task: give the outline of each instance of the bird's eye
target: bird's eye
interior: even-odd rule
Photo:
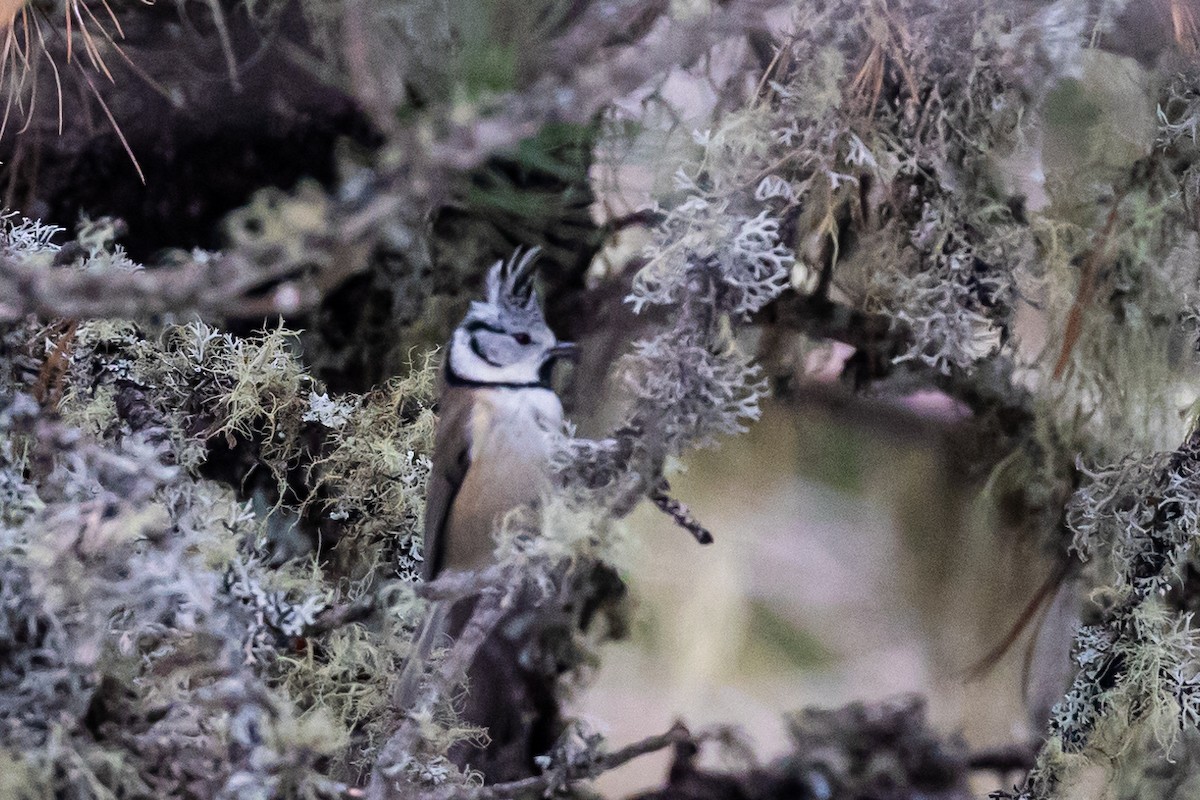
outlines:
[[[518,344],[523,346],[530,344],[532,340],[529,334],[524,332],[512,333],[512,337]]]

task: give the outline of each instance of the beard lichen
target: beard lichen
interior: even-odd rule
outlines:
[[[1049,737],[1024,794],[1041,798],[1069,792],[1068,769],[1087,762],[1115,765],[1113,785],[1133,785],[1163,751],[1190,763],[1196,737],[1195,526],[1196,293],[1200,278],[1197,238],[1198,72],[1182,52],[1189,35],[1175,15],[1174,39],[1152,58],[1130,45],[1128,4],[1056,2],[1031,10],[1017,3],[948,5],[915,1],[891,3],[834,2],[802,8],[752,82],[732,81],[688,141],[670,130],[662,174],[673,176],[673,190],[659,196],[657,224],[633,282],[632,301],[638,309],[689,294],[701,269],[714,270],[714,302],[736,326],[748,312],[786,302],[809,312],[794,327],[858,347],[842,377],[880,392],[936,387],[960,398],[978,417],[1006,431],[989,488],[1023,509],[1018,519],[1094,591],[1077,640],[1074,684],[1054,714]],[[887,344],[873,352],[861,330],[836,331],[836,312],[854,320],[878,314]],[[765,224],[754,253],[731,247],[748,219]],[[655,338],[640,345],[640,357],[680,347]],[[615,476],[592,444],[596,481]],[[772,353],[777,364],[802,364],[803,357]],[[640,400],[662,388],[642,379]]]
[[[405,586],[420,559],[418,527],[432,431],[433,366],[426,362],[371,395],[331,397],[304,369],[293,334],[281,326],[239,337],[198,321],[175,325],[105,319],[47,326],[32,322],[9,326],[5,333],[6,381],[0,393],[0,561],[3,758],[19,764],[20,797],[281,797],[328,798],[359,782],[383,736],[395,726],[392,687],[422,607]],[[7,219],[6,252],[41,260],[60,252],[42,226]],[[321,614],[367,597],[378,607],[368,622],[328,627]],[[113,268],[103,246],[80,256],[83,270],[97,255]],[[299,556],[281,544],[287,538],[307,540]]]
[[[1200,712],[1194,609],[1197,442],[1184,409],[1196,403],[1200,74],[1173,51],[1142,61],[1116,51],[1123,3],[964,4],[842,1],[804,5],[768,57],[724,80],[711,121],[669,133],[668,189],[654,194],[642,257],[627,278],[629,305],[655,320],[621,365],[630,393],[622,422],[606,440],[565,439],[555,464],[564,486],[536,518],[513,513],[500,532],[500,554],[523,569],[562,634],[538,667],[552,679],[589,664],[585,599],[620,594],[594,562],[619,563],[625,543],[613,523],[647,495],[666,499],[664,473],[673,458],[743,429],[771,387],[744,334],[785,301],[807,301],[806,331],[822,339],[836,310],[876,321],[888,345],[872,353],[854,329],[846,376],[877,391],[940,387],[1008,427],[994,482],[1021,498],[1042,541],[1072,560],[1093,597],[1076,635],[1074,682],[1055,710],[1026,797],[1064,794],[1072,769],[1097,761],[1112,769],[1114,786],[1163,780],[1154,759],[1165,752],[1192,769]],[[450,791],[478,781],[446,760],[453,743],[481,734],[456,720],[452,696],[403,716],[394,699],[425,605],[414,587],[434,422],[434,366],[426,357],[394,370],[410,339],[433,337],[463,298],[435,293],[438,284],[469,285],[477,258],[457,258],[453,274],[433,274],[423,215],[406,208],[384,224],[395,259],[372,274],[389,289],[387,320],[353,319],[356,333],[387,329],[386,367],[352,365],[375,389],[341,394],[322,382],[356,346],[294,333],[280,322],[237,335],[210,319],[21,319],[0,303],[0,791],[26,797],[337,797],[365,782],[367,770]],[[335,246],[335,195],[307,181],[290,193],[268,188],[226,220],[229,247],[263,268],[247,279],[277,303],[325,287],[283,279],[310,270],[338,274]],[[114,244],[118,224],[102,219],[80,224],[75,241],[59,246],[56,228],[8,214],[0,227],[0,257],[45,270],[74,270],[98,280],[141,270]],[[392,36],[449,42],[434,4],[415,17],[391,8]],[[429,87],[451,84],[472,66],[426,52]],[[388,736],[410,722],[418,746],[380,765]],[[314,29],[335,23],[337,14],[305,7]],[[468,86],[482,97],[505,87]]]

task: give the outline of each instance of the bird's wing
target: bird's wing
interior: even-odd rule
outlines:
[[[471,393],[463,388],[446,386],[440,395],[438,427],[432,466],[427,492],[424,526],[424,558],[422,576],[426,581],[433,580],[441,570],[445,557],[445,528],[452,506],[464,480],[470,464],[471,444]]]

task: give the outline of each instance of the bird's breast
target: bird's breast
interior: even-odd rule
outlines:
[[[516,507],[535,502],[548,487],[552,435],[562,424],[562,404],[551,391],[538,389],[481,389],[471,412],[470,465],[450,512],[448,523],[447,554],[450,567],[476,569],[490,562],[494,545],[493,533],[503,516]]]
[[[552,391],[541,389],[485,389],[480,391],[472,410],[471,423],[471,450],[472,464],[477,463],[477,459],[496,455],[498,451],[509,457],[519,457],[523,451],[531,458],[540,457],[543,461],[548,457],[552,433],[562,424],[562,404]]]

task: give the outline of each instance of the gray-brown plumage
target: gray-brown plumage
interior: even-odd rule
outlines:
[[[519,506],[536,502],[548,485],[547,465],[550,454],[550,434],[558,430],[562,422],[562,405],[550,389],[501,389],[448,385],[442,391],[439,407],[439,426],[427,498],[424,575],[427,581],[446,569],[478,570],[491,563],[495,546],[494,531],[506,513]]]
[[[530,269],[535,250],[520,258],[496,264],[488,274],[486,301],[473,303],[447,345],[439,407],[438,428],[426,504],[423,576],[428,581],[449,570],[479,570],[493,563],[496,532],[505,515],[517,507],[536,503],[549,485],[549,463],[553,438],[564,420],[561,402],[548,384],[553,360],[571,353],[573,345],[559,343],[546,324],[532,289]],[[470,670],[461,714],[467,722],[488,727],[490,740],[486,748],[461,747],[456,758],[496,780],[527,772],[533,758],[529,713],[544,702],[544,688],[523,670],[518,657],[526,642],[519,604],[479,651]],[[469,617],[475,601],[471,598],[434,608],[417,642],[415,655],[401,680],[398,702],[406,707],[416,695],[422,667],[436,648],[450,645]]]
[[[479,569],[491,563],[496,525],[513,508],[536,501],[546,487],[552,434],[562,426],[562,404],[549,385],[549,371],[554,360],[572,351],[572,345],[558,342],[546,324],[531,288],[529,269],[536,249],[517,262],[497,263],[489,273],[487,302],[474,304],[451,338],[445,362],[433,463],[427,496],[424,532],[424,578],[429,581],[446,569]]]

